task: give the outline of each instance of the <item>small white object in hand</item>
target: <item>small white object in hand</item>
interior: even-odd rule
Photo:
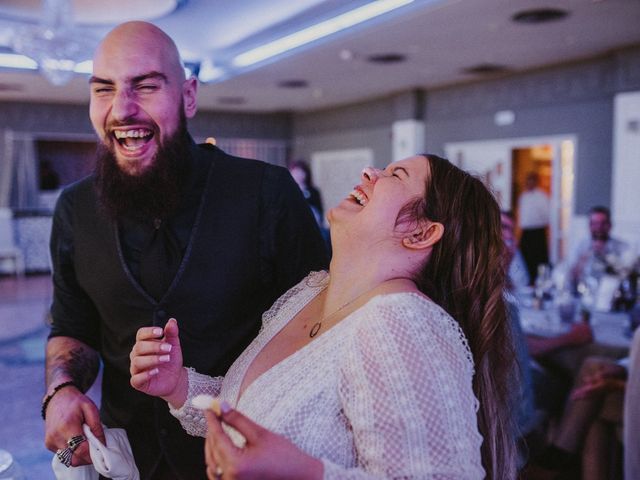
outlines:
[[[202,410],[212,410],[218,417],[221,414],[220,403],[218,399],[206,394],[201,394],[196,396],[191,400],[191,404],[196,408]]]

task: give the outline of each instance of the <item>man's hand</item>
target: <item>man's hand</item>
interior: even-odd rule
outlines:
[[[94,434],[99,438],[101,442],[106,443],[98,409],[91,399],[81,392],[76,387],[70,386],[59,390],[51,399],[46,410],[45,433],[45,444],[48,449],[55,452],[59,449],[66,449],[68,440],[77,435],[83,435],[82,425],[86,423]],[[84,441],[78,446],[73,453],[71,465],[76,466],[91,464],[88,442]]]

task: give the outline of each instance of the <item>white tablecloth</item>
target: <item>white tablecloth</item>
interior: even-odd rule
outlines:
[[[594,343],[618,347],[629,348],[631,341],[631,334],[629,328],[629,314],[624,312],[593,312],[590,321],[594,334]],[[561,321],[556,309],[537,310],[537,309],[520,307],[521,324],[525,333],[535,335],[549,337],[561,334],[569,330],[570,325]]]

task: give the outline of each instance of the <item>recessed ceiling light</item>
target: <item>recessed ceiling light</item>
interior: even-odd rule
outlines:
[[[223,97],[218,97],[217,99],[217,103],[223,105],[239,105],[243,104],[247,101],[244,97],[236,96],[227,96]]]
[[[468,74],[491,75],[493,74],[504,73],[509,70],[507,66],[496,64],[480,64],[463,69],[462,72]]]
[[[560,20],[566,18],[569,14],[569,12],[565,10],[553,8],[541,8],[539,9],[535,9],[520,11],[512,16],[512,20],[517,23],[536,24]]]
[[[353,59],[354,55],[352,51],[348,49],[342,49],[339,53],[339,58],[344,61],[349,61]]]
[[[377,54],[371,55],[367,57],[367,61],[372,63],[387,64],[398,63],[406,61],[406,56],[402,54],[396,53],[386,53],[384,54]]]
[[[283,88],[295,89],[300,88],[304,88],[308,87],[308,83],[306,80],[298,79],[293,79],[289,80],[285,80],[278,82],[278,87]]]

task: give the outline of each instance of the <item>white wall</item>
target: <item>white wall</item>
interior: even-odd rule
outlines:
[[[614,117],[612,173],[612,209],[613,235],[623,238],[637,248],[640,248],[640,92],[616,94],[614,101]]]

